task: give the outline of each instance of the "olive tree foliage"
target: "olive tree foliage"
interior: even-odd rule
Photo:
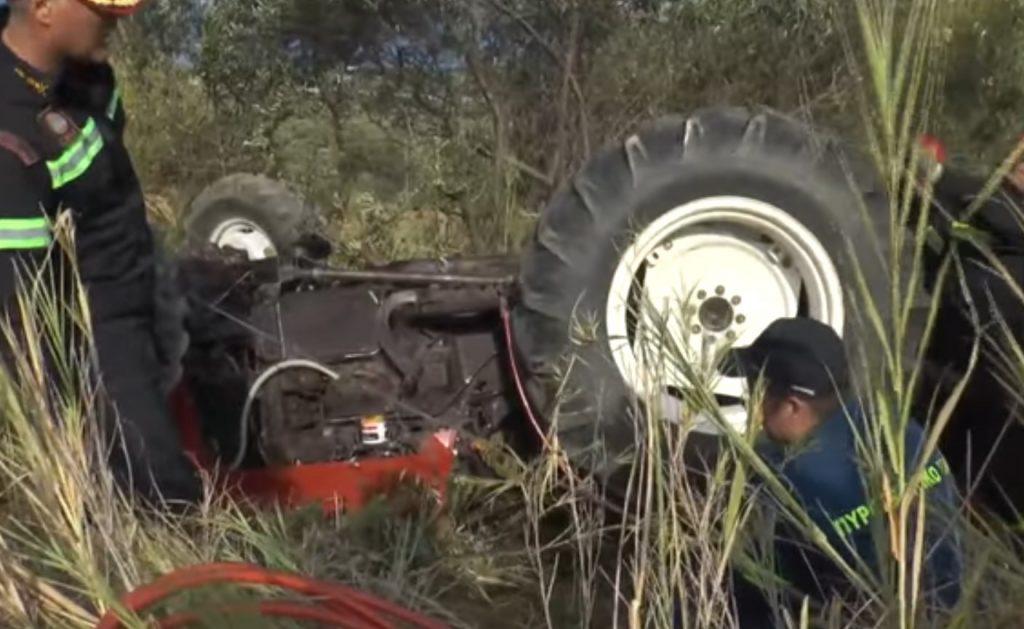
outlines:
[[[121,55],[121,60],[139,65],[159,64],[169,60],[184,62],[194,59],[200,47],[204,15],[208,0],[148,0],[144,11],[139,12],[129,21],[121,22],[122,44],[128,47],[127,54]]]
[[[212,121],[204,129],[220,138],[213,170],[243,166],[289,180],[330,210],[352,213],[353,198],[369,196],[388,206],[389,215],[426,208],[462,225],[469,250],[515,249],[536,210],[596,151],[659,116],[711,105],[771,106],[825,124],[855,138],[862,123],[857,97],[863,90],[849,64],[859,36],[852,3],[835,0],[215,0],[154,0],[131,26],[129,56],[137,66],[159,64],[203,91]],[[933,125],[962,152],[985,159],[1001,138],[1016,137],[1023,76],[1020,22],[1024,0],[967,0],[948,36],[947,73]]]
[[[490,163],[496,171],[510,171],[533,202],[542,200],[598,148],[657,116],[714,104],[765,104],[793,111],[835,109],[846,101],[841,93],[847,86],[829,0],[747,0],[710,2],[591,0],[442,0],[428,3],[430,29],[403,40],[398,68],[381,68],[375,111],[383,117],[433,124],[430,132],[463,139],[467,149]]]
[[[1024,0],[972,0],[961,5],[954,30],[948,34],[947,70],[942,102],[942,113],[938,125],[939,133],[964,160],[965,165],[988,168],[1007,156],[1024,132]]]
[[[351,150],[346,133],[360,116],[366,91],[365,68],[394,35],[393,25],[401,19],[403,2],[351,0],[219,0],[211,5],[204,20],[202,52],[197,70],[221,114],[251,127],[249,147],[268,155],[268,169],[276,175],[289,170],[288,155],[296,151],[308,152],[305,170],[321,182],[332,173],[339,178],[353,167]],[[312,141],[295,150],[296,138],[307,138]]]
[[[712,104],[765,104],[789,110],[833,112],[848,102],[843,93],[849,84],[829,0],[733,0],[729,2],[624,2],[620,0],[437,0],[418,4],[424,14],[418,30],[406,30],[395,46],[395,55],[373,75],[374,91],[370,107],[377,118],[436,137],[458,138],[467,165],[479,176],[485,167],[495,181],[511,185],[526,205],[536,207],[598,148],[658,116]],[[476,177],[461,178],[474,190],[480,189]]]
[[[218,177],[236,170],[260,170],[265,167],[261,156],[245,149],[249,128],[219,115],[196,68],[201,48],[206,0],[149,0],[144,9],[131,19],[119,22],[119,45],[114,61],[128,112],[127,140],[151,205],[159,220],[176,229],[176,215],[202,187]]]
[[[429,207],[463,223],[473,250],[514,249],[530,223],[529,216],[595,151],[655,117],[713,104],[766,105],[833,118],[850,102],[832,0],[286,0],[219,0],[201,7],[201,47],[194,67],[222,120],[246,136],[242,151],[272,174],[295,180],[324,204],[346,206],[352,189],[371,179],[374,193]]]

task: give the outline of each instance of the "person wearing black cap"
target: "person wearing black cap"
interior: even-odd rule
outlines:
[[[866,493],[857,441],[866,437],[869,421],[859,404],[848,401],[849,376],[844,344],[833,328],[807,317],[775,320],[750,346],[732,349],[727,359],[726,372],[746,377],[752,388],[762,379],[764,394],[761,406],[763,432],[757,450],[776,472],[838,552],[851,565],[857,565],[854,554],[877,571],[872,525],[876,517]],[[809,550],[813,545],[782,525],[776,530],[776,560],[782,576],[798,589],[820,601],[844,591],[848,585],[840,569],[823,555]],[[925,577],[930,602],[951,607],[959,597],[961,557],[956,533],[944,522],[934,517],[928,519]],[[927,462],[924,481],[931,502],[955,509],[958,500],[946,463],[938,453]],[[922,426],[911,421],[904,436],[908,472],[915,469],[925,442]],[[747,625],[764,626],[762,620]]]

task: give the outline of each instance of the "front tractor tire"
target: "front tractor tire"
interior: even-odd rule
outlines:
[[[260,175],[237,173],[222,178],[204,189],[191,203],[185,218],[186,237],[190,248],[199,249],[211,246],[217,249],[228,249],[242,254],[249,260],[308,255],[310,236],[316,232],[317,212],[315,207],[305,202],[280,182]]]

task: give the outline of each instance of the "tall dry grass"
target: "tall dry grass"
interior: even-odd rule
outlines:
[[[730,430],[711,392],[709,374],[684,351],[685,344],[663,333],[667,323],[653,314],[647,324],[664,368],[683,371],[691,381],[684,412],[668,423],[658,412],[642,411],[626,511],[609,509],[594,481],[578,476],[551,434],[552,447],[537,461],[526,463],[507,456],[491,464],[502,472],[498,481],[458,480],[455,502],[443,518],[429,510],[400,516],[382,504],[361,516],[325,520],[316,513],[266,511],[211,495],[196,513],[176,517],[141,511],[131,499],[119,495],[105,465],[92,411],[97,392],[85,376],[89,367],[88,320],[80,290],[67,302],[42,289],[22,299],[24,334],[8,327],[6,333],[19,347],[12,371],[0,375],[0,621],[6,626],[90,627],[125,591],[175,567],[212,560],[250,561],[354,583],[462,625],[481,626],[461,613],[468,600],[500,608],[502,600],[522,601],[522,615],[506,612],[507,625],[669,627],[679,610],[683,627],[727,627],[735,625],[730,573],[743,570],[776,601],[786,589],[772,577],[771,518],[789,523],[840,564],[858,593],[857,599],[777,608],[779,626],[1019,626],[1024,589],[1024,555],[1009,526],[959,514],[967,561],[962,602],[945,615],[925,608],[921,591],[924,539],[915,535],[931,516],[920,467],[907,473],[900,435],[911,418],[916,385],[939,303],[920,299],[921,262],[929,208],[912,189],[915,135],[933,118],[942,54],[939,39],[951,5],[939,0],[856,0],[861,32],[847,33],[847,52],[862,78],[864,125],[891,200],[892,312],[881,312],[862,284],[852,292],[867,341],[883,348],[881,362],[863,365],[859,398],[872,412],[872,432],[860,449],[871,495],[885,524],[877,537],[881,557],[889,557],[880,573],[845,563],[753,449],[753,434]],[[976,358],[986,348],[999,359],[1000,375],[1011,392],[1024,390],[1024,353],[1013,330],[1004,326],[978,336]],[[681,463],[699,440],[692,427],[697,414],[719,422],[726,446],[700,473]],[[947,399],[936,401],[928,424],[928,449],[933,452],[970,373]],[[239,595],[230,589],[217,589],[171,603],[177,609]],[[941,265],[942,280],[956,289],[962,262],[954,253]],[[908,357],[902,350],[917,343],[913,320],[922,304],[925,309],[922,349]],[[55,372],[44,372],[44,356],[52,349]],[[761,508],[764,496],[770,498],[770,513]],[[128,617],[133,626],[144,626],[144,619]]]

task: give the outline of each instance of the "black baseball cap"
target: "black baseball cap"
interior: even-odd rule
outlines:
[[[802,317],[777,319],[749,346],[732,348],[724,360],[723,371],[726,375],[743,377],[753,381],[763,376],[770,391],[792,393],[806,397],[815,397],[832,394],[845,385],[849,373],[843,341],[832,327],[816,320]]]

